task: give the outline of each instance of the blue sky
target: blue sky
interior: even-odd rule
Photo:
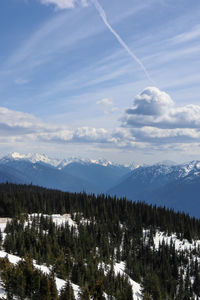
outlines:
[[[149,163],[165,159],[184,161],[199,158],[200,150],[200,27],[200,0],[148,0],[144,1],[134,0],[99,0],[99,4],[105,12],[110,28],[115,31],[124,42],[131,53],[136,56],[138,61],[122,46],[101,17],[96,6],[96,0],[1,0],[0,5],[0,35],[1,39],[0,56],[0,140],[2,153],[14,151],[25,152],[43,152],[56,157],[80,156],[95,158],[103,157],[120,162],[128,162],[132,161]],[[149,75],[150,79],[146,76],[141,64]]]

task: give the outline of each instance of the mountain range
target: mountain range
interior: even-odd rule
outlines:
[[[126,197],[127,199],[144,201],[150,204],[154,204],[158,206],[164,206],[172,208],[176,210],[188,212],[191,215],[200,218],[200,161],[193,161],[189,163],[178,165],[171,165],[157,164],[150,166],[142,166],[132,171],[127,177],[114,187],[107,192],[112,195],[116,195],[119,197]]]
[[[21,154],[14,152],[0,159],[0,182],[22,183],[38,185],[45,187],[59,189],[65,191],[76,192],[99,193],[105,193],[110,188],[118,184],[123,176],[130,172],[133,166],[126,166],[114,164],[105,160],[89,160],[77,158],[72,158],[61,160],[48,158],[46,155],[34,154],[21,155]]]
[[[146,202],[150,204],[169,207],[180,211],[184,211],[193,216],[200,218],[200,161],[194,161],[187,163],[178,165],[170,161],[166,161],[150,166],[146,165],[140,166],[134,164],[126,165],[115,164],[109,161],[103,160],[93,160],[77,158],[71,158],[62,160],[49,158],[45,155],[35,154],[29,154],[23,155],[15,152],[0,159],[0,182],[22,183],[38,185],[49,188],[56,188],[64,191],[93,193],[95,194],[104,193],[119,197],[125,197],[130,200]]]

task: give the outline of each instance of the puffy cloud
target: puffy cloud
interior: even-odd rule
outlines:
[[[134,106],[134,107],[127,110],[127,114],[140,115],[154,116],[158,116],[163,115],[168,108],[173,107],[174,103],[173,101],[168,94],[159,90],[158,88],[154,87],[149,87],[145,89],[144,88],[143,92],[135,97]]]
[[[114,113],[119,110],[118,107],[114,106],[114,104],[112,100],[108,98],[104,98],[96,102],[96,104],[103,108],[104,114],[107,114]]]
[[[122,120],[122,127],[126,128],[129,133],[137,142],[152,143],[160,144],[161,145],[173,143],[192,143],[200,141],[200,105],[195,105],[177,106],[168,94],[155,87],[148,87],[141,93],[135,97],[133,107],[127,109],[124,117]]]
[[[174,102],[167,93],[161,91],[157,88],[153,87],[148,87],[140,94],[136,96],[134,102],[134,106],[126,110],[126,114],[123,120],[123,126],[133,128],[148,126],[149,127],[154,127],[164,129],[187,128],[193,128],[200,129],[200,105],[188,105],[181,107],[176,106]]]

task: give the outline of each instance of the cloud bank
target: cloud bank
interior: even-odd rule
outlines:
[[[135,97],[132,107],[127,109],[122,119],[121,127],[113,129],[99,128],[91,127],[87,126],[75,128],[71,128],[65,124],[61,125],[44,122],[33,115],[0,107],[0,143],[20,141],[28,145],[30,142],[46,144],[69,144],[74,145],[79,144],[84,145],[92,144],[99,148],[122,149],[122,148],[131,149],[135,148],[140,149],[156,149],[177,148],[179,144],[182,149],[189,149],[185,146],[192,143],[196,148],[200,140],[200,105],[195,105],[177,106],[170,96],[166,93],[154,87],[148,87]],[[109,98],[103,98],[96,103],[100,106],[107,107],[112,107],[113,103]]]

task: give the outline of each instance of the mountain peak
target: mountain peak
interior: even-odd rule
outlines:
[[[35,153],[21,154],[17,152],[12,152],[5,156],[1,159],[1,162],[7,162],[11,160],[15,160],[17,161],[24,160],[32,162],[30,163],[35,163],[40,162],[48,164],[55,166],[57,166],[59,163],[60,162],[56,159],[50,159],[47,155],[43,154]]]
[[[112,166],[124,167],[128,168],[132,170],[136,168],[136,165],[134,163],[130,165],[125,165],[114,163],[104,158],[96,159],[90,159],[86,158],[76,157],[73,156],[66,159],[63,159],[49,158],[46,154],[32,153],[25,154],[21,154],[17,152],[12,152],[5,156],[0,159],[1,163],[5,163],[9,161],[16,161],[25,160],[35,164],[35,163],[39,162],[51,165],[58,168],[59,169],[61,169],[72,163],[76,163],[84,165],[88,165],[93,164],[100,165],[105,167]]]

